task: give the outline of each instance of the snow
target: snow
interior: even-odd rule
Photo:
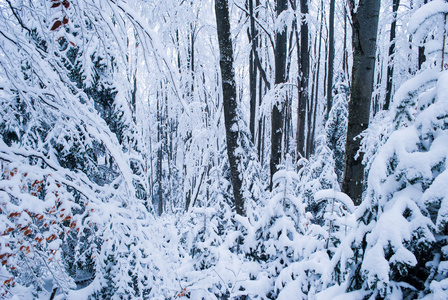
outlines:
[[[442,15],[448,13],[448,3],[442,0],[433,0],[423,6],[414,12],[410,20],[409,19],[409,24],[408,28],[410,32],[414,33],[420,28],[425,27],[422,25],[436,15]]]
[[[328,189],[324,190],[321,190],[316,192],[314,198],[315,196],[316,201],[327,199],[333,199],[343,204],[350,213],[353,213],[355,208],[353,202],[349,196],[348,196],[344,193],[336,191],[332,189]]]
[[[317,294],[316,295],[316,300],[325,300],[329,299],[336,300],[355,300],[364,299],[365,296],[368,295],[368,292],[360,290],[347,293],[346,292],[346,287],[343,285],[334,285]]]
[[[249,119],[248,58],[251,48],[245,33],[249,26],[243,14],[232,6],[231,24],[235,50],[235,84],[238,89],[238,116],[230,130],[239,133],[236,153],[247,215],[235,215],[230,171],[226,148],[213,1],[124,1],[86,0],[70,2],[70,9],[58,9],[53,16],[69,15],[69,26],[57,32],[48,31],[49,2],[38,0],[30,7],[19,1],[11,1],[24,24],[37,31],[31,35],[23,28],[6,4],[0,4],[0,66],[0,256],[0,293],[8,291],[13,299],[49,298],[53,287],[59,287],[55,299],[123,298],[136,299],[359,299],[419,297],[426,299],[448,299],[446,228],[448,221],[448,132],[448,72],[440,69],[444,16],[448,11],[447,1],[435,0],[415,10],[409,25],[413,44],[425,46],[427,61],[418,72],[414,67],[416,52],[404,28],[410,11],[401,6],[398,42],[394,59],[396,92],[392,110],[378,114],[362,136],[367,182],[363,203],[356,208],[349,196],[340,191],[347,112],[349,74],[341,74],[335,85],[334,109],[324,129],[322,86],[316,86],[317,112],[316,149],[309,158],[294,159],[295,140],[281,149],[286,154],[273,177],[273,190],[269,191],[269,122],[273,105],[289,109],[287,99],[291,100],[291,132],[296,130],[298,68],[293,28],[294,19],[299,16],[291,7],[277,17],[274,6],[257,8],[260,43],[259,56],[268,81],[274,81],[275,53],[267,45],[275,33],[286,29],[292,34],[289,71],[289,81],[269,89],[261,77],[258,113],[266,128],[256,128],[255,142],[262,135],[264,153],[258,153],[244,122]],[[417,266],[429,274],[422,290],[404,275]],[[317,6],[311,5],[306,19],[314,35],[321,24]],[[378,67],[389,65],[386,43],[378,45]],[[77,55],[61,48],[60,34],[77,46]],[[155,208],[160,190],[163,200],[163,214],[159,217]],[[375,99],[382,100],[383,82],[377,82]],[[100,101],[110,101],[110,110],[99,109]],[[13,276],[16,280],[15,287],[3,282]],[[76,287],[75,279],[90,279]],[[390,20],[383,10],[383,25]],[[321,70],[326,60],[316,61]],[[187,209],[186,199],[194,200]],[[325,12],[328,2],[321,3]]]

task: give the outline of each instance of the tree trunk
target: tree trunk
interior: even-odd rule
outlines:
[[[257,31],[255,25],[254,7],[253,0],[248,0],[248,5],[250,17],[250,24],[249,41],[251,44],[251,51],[249,61],[249,70],[250,102],[250,124],[251,140],[255,145],[255,130],[257,98],[257,68],[255,60],[258,43]]]
[[[390,106],[390,102],[392,93],[393,73],[394,68],[393,63],[393,56],[395,52],[395,39],[396,33],[397,15],[397,11],[399,6],[400,0],[393,0],[393,20],[391,24],[390,39],[389,55],[389,59],[387,71],[387,80],[386,91],[385,102],[383,108],[384,110],[388,110]]]
[[[314,151],[315,134],[317,111],[318,107],[319,93],[320,64],[321,60],[322,40],[323,29],[324,11],[324,2],[325,1],[321,0],[320,4],[319,23],[319,31],[315,38],[314,44],[315,50],[315,57],[318,57],[315,61],[315,69],[313,77],[312,75],[313,81],[311,87],[311,95],[310,97],[313,108],[308,118],[312,122],[309,123],[307,143],[306,150],[306,154],[309,158]]]
[[[347,40],[347,21],[348,17],[347,12],[347,6],[348,5],[344,4],[344,24],[343,51],[343,60],[342,65],[343,71],[347,79],[349,80],[348,71],[348,59]]]
[[[284,105],[279,106],[274,104],[271,117],[271,147],[270,170],[271,174],[270,187],[272,191],[272,182],[273,176],[278,170],[278,166],[281,162],[282,150],[282,144],[284,117]],[[286,68],[287,46],[287,35],[286,30],[283,28],[276,32],[275,49],[275,85],[285,83],[286,79]],[[282,12],[287,10],[287,0],[277,0],[276,6],[277,16],[279,16]],[[285,105],[287,102],[285,99],[284,101]]]
[[[334,43],[334,31],[335,31],[334,27],[335,5],[335,0],[331,0],[330,5],[329,28],[328,54],[328,71],[327,94],[327,108],[326,119],[328,119],[332,104],[332,87],[333,83],[334,55],[335,50]]]
[[[245,215],[244,200],[242,190],[242,179],[238,167],[241,162],[241,154],[237,153],[238,143],[238,120],[236,92],[235,75],[233,64],[233,53],[232,42],[230,32],[230,28],[228,4],[228,0],[215,0],[215,11],[217,26],[217,31],[220,54],[220,63],[223,97],[224,117],[226,133],[227,151],[230,166],[235,208],[238,215]]]
[[[419,46],[418,49],[418,70],[421,70],[422,68],[423,63],[426,61],[425,48],[424,46]],[[423,4],[420,3],[419,5],[421,5],[428,4],[426,3],[429,1],[425,0],[423,2]],[[412,3],[411,7],[414,8],[413,5]]]
[[[305,125],[306,107],[308,99],[308,90],[309,68],[308,26],[308,24],[305,18],[308,13],[308,0],[300,0],[300,11],[302,15],[301,26],[301,42],[300,49],[299,66],[300,82],[298,102],[298,116],[297,120],[298,124],[297,129],[297,149],[298,159],[301,157],[305,157]]]
[[[162,161],[163,157],[162,148],[162,128],[161,124],[162,120],[161,116],[162,110],[160,106],[159,98],[157,101],[157,110],[158,132],[157,137],[158,141],[157,162],[157,171],[158,193],[158,215],[161,216],[163,212],[163,190],[162,183],[163,179],[162,174]]]
[[[357,8],[355,8],[354,0],[350,0],[350,7],[353,23],[353,46],[354,50],[353,61],[351,93],[351,98],[349,104],[349,113],[346,146],[345,167],[342,186],[342,191],[348,195],[354,201],[355,205],[359,205],[362,201],[364,168],[362,161],[363,157],[362,153],[355,160],[355,157],[360,147],[360,139],[356,137],[368,127],[372,94],[373,90],[375,58],[379,11],[380,7],[380,0],[360,0]]]
[[[262,130],[264,117],[260,116],[258,122],[258,141],[257,148],[259,160],[261,164],[262,168],[264,164],[263,157],[263,153],[262,140],[263,142],[263,147],[264,145],[264,133]],[[262,79],[260,76],[259,80],[259,84],[258,88],[259,94],[258,93],[259,101],[259,106],[261,106],[262,102]]]

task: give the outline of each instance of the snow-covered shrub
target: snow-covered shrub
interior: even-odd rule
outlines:
[[[315,153],[309,160],[303,159],[299,161],[300,168],[299,173],[300,183],[298,187],[299,197],[305,201],[307,210],[311,212],[313,216],[312,222],[322,225],[323,223],[323,214],[328,204],[327,202],[315,201],[314,196],[317,191],[325,189],[334,189],[336,192],[340,190],[337,176],[335,172],[335,163],[333,157],[333,153],[327,145],[325,136],[319,136],[316,142],[317,145]]]
[[[411,298],[422,297],[427,294],[430,299],[445,299],[448,295],[445,262],[448,258],[446,254],[448,213],[446,213],[447,197],[446,191],[447,177],[446,161],[448,157],[448,72],[439,73],[435,94],[429,105],[417,115],[414,123],[393,133],[385,144],[380,149],[371,167],[366,198],[357,210],[358,226],[355,234],[350,237],[353,256],[347,257],[345,262],[352,265],[353,273],[348,277],[347,288],[351,290],[362,289],[377,297],[395,297]]]
[[[372,163],[381,146],[385,143],[394,129],[394,125],[393,118],[389,111],[379,111],[374,117],[369,124],[369,126],[366,130],[361,133],[361,147],[360,152],[364,152],[363,161],[364,166],[365,164],[365,169],[364,174],[368,174]]]
[[[275,283],[282,270],[301,257],[301,247],[300,238],[310,224],[309,217],[305,212],[305,206],[296,195],[296,189],[298,182],[298,175],[289,162],[288,166],[283,166],[274,176],[273,180],[274,186],[271,197],[263,208],[257,212],[249,210],[248,217],[237,217],[236,220],[242,233],[242,244],[239,246],[244,257],[243,267],[247,268],[247,271],[238,276],[237,287],[238,294],[253,297],[261,297],[267,299],[275,299],[283,287],[281,283]],[[234,233],[239,236],[239,232]]]
[[[335,82],[333,90],[334,95],[333,98],[333,104],[327,121],[325,127],[326,136],[328,147],[333,153],[335,168],[339,183],[341,183],[344,169],[345,159],[345,152],[346,138],[348,119],[348,100],[350,96],[349,92],[349,88],[343,73],[339,72],[335,79]]]
[[[414,34],[413,41],[420,46],[425,46],[427,61],[424,66],[425,70],[403,84],[396,92],[391,116],[382,117],[383,120],[393,119],[396,131],[392,133],[386,142],[382,139],[369,167],[368,184],[365,199],[356,212],[357,228],[348,235],[339,248],[331,264],[335,265],[333,276],[341,287],[359,295],[357,297],[411,299],[419,298],[432,299],[446,299],[448,295],[446,261],[448,257],[446,251],[447,239],[446,186],[448,182],[446,163],[448,156],[448,74],[444,67],[445,30],[448,7],[446,2],[436,0],[424,5],[416,11],[410,21],[410,32]],[[383,125],[377,127],[387,129],[376,131],[389,135],[390,129]]]
[[[84,45],[84,51],[99,46],[88,35],[70,34],[79,27],[64,24],[50,15],[53,10],[46,1],[33,1],[32,7],[19,2],[11,1],[12,7],[5,10],[2,3],[2,34],[9,37],[0,44],[1,83],[0,100],[0,133],[3,139],[0,143],[2,174],[0,181],[2,187],[0,219],[2,267],[1,274],[14,281],[2,282],[2,292],[8,292],[8,296],[20,295],[25,290],[33,290],[35,297],[48,297],[53,290],[70,298],[104,297],[109,296],[126,298],[141,297],[150,289],[146,268],[151,264],[144,253],[147,225],[151,219],[142,197],[138,196],[136,183],[146,182],[145,174],[136,172],[135,161],[142,161],[132,141],[121,143],[95,109],[94,101],[70,75],[66,65],[69,49],[60,46],[64,42],[74,47]],[[70,1],[58,7],[63,12],[56,18],[69,18],[75,24],[85,25]],[[85,56],[84,74],[86,82],[94,70],[89,69],[90,56]],[[48,18],[52,20],[54,27],[48,28]],[[86,25],[84,34],[93,29]],[[11,17],[13,12],[19,15]],[[88,288],[80,289],[89,284]]]

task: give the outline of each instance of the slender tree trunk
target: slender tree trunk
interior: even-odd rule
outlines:
[[[162,148],[162,134],[163,136],[161,122],[162,122],[161,117],[162,110],[160,106],[160,101],[158,98],[157,103],[157,109],[158,115],[157,113],[158,129],[158,136],[157,134],[158,140],[157,162],[157,170],[158,192],[158,215],[161,216],[163,212],[163,194],[162,179],[163,181],[162,174],[162,161],[163,157]]]
[[[291,106],[289,94],[286,98],[286,101],[284,105],[286,107],[283,109],[284,115],[284,126],[283,124],[284,132],[284,151],[282,151],[286,154],[290,154],[290,145],[291,127],[290,125],[292,117]]]
[[[259,159],[262,167],[264,163],[263,158],[262,142],[264,134],[263,130],[262,132],[263,120],[264,118],[260,116],[259,115],[258,126],[258,143],[257,147]],[[260,76],[259,80],[259,84],[258,88],[259,94],[258,93],[259,101],[259,106],[261,106],[262,102],[262,79]]]
[[[423,63],[426,61],[425,48],[424,46],[420,46],[419,48],[418,46],[418,70],[421,70]],[[423,2],[423,4],[427,4],[427,2],[429,1],[425,0]],[[412,4],[411,6],[413,6]]]
[[[445,69],[445,57],[446,41],[447,31],[446,26],[447,24],[448,14],[445,13],[444,19],[443,34],[441,54],[442,55],[441,62],[441,71],[443,72]]]
[[[233,53],[232,42],[230,32],[228,0],[215,0],[215,10],[217,26],[217,31],[220,54],[220,63],[223,97],[224,117],[226,132],[227,151],[230,167],[232,184],[234,196],[234,202],[237,214],[241,215],[245,215],[244,200],[242,190],[242,180],[239,168],[241,161],[241,154],[238,153],[238,120],[236,92],[235,75],[233,63]]]
[[[384,61],[380,60],[379,53],[377,56],[377,61],[379,62],[378,66],[378,70],[376,73],[376,79],[374,82],[374,86],[376,86],[382,82],[383,74],[383,67]],[[374,118],[375,117],[380,108],[380,94],[376,93],[372,99],[371,114]],[[379,31],[378,34],[381,34],[381,31]]]
[[[272,191],[272,182],[273,176],[278,170],[278,165],[280,164],[282,155],[282,145],[284,113],[284,105],[277,106],[279,105],[274,104],[271,116],[271,147],[270,170],[271,175],[270,188]],[[275,85],[285,83],[286,79],[286,68],[287,46],[287,36],[286,29],[282,28],[276,32],[275,49]],[[276,5],[277,16],[279,16],[282,12],[287,10],[288,3],[287,0],[277,0]],[[284,101],[285,105],[287,102],[285,99]]]
[[[250,124],[251,140],[255,145],[255,130],[257,99],[257,68],[255,60],[258,43],[257,31],[255,25],[254,5],[253,0],[248,0],[248,5],[250,17],[250,26],[249,41],[251,44],[251,51],[249,60],[249,67],[250,105]]]
[[[344,24],[343,51],[343,59],[342,66],[345,76],[347,76],[347,80],[348,78],[348,59],[347,40],[347,18],[348,20],[347,11],[347,6],[344,2]]]
[[[360,0],[357,9],[353,0],[349,0],[353,23],[353,45],[354,51],[351,92],[351,98],[349,104],[349,111],[348,126],[346,144],[345,167],[342,186],[342,191],[348,195],[354,201],[355,205],[359,205],[362,200],[363,187],[364,167],[362,164],[363,155],[356,156],[360,147],[360,139],[356,137],[368,127],[370,112],[371,100],[373,89],[376,46],[378,23],[380,4],[380,0]]]
[[[315,53],[315,57],[317,57],[315,64],[315,72],[311,89],[311,96],[310,98],[312,102],[313,108],[308,118],[311,120],[310,126],[308,129],[309,134],[307,140],[307,158],[314,152],[314,147],[316,122],[319,94],[319,84],[321,60],[322,40],[323,29],[324,9],[324,4],[323,0],[321,0],[320,7],[320,15],[319,13],[320,20],[319,33],[316,37],[314,44],[319,46],[314,48],[317,49],[317,53]]]
[[[137,113],[136,115],[137,105],[137,67],[133,76],[133,88],[131,92],[131,103],[132,117],[135,124],[137,121]]]
[[[330,3],[329,29],[328,54],[328,71],[327,94],[327,108],[326,119],[328,119],[332,104],[332,92],[333,80],[334,58],[334,54],[335,50],[334,43],[334,31],[335,31],[334,27],[335,5],[335,0],[331,0]]]
[[[386,91],[385,102],[383,108],[384,110],[388,110],[390,106],[390,102],[392,93],[393,79],[393,72],[394,68],[393,61],[393,56],[395,52],[395,41],[396,31],[397,17],[397,13],[400,2],[400,0],[393,0],[393,20],[391,24],[390,39],[389,55],[389,59],[387,71],[387,80]]]
[[[300,11],[302,15],[301,26],[300,38],[301,42],[299,62],[300,82],[298,104],[298,116],[297,120],[298,124],[297,129],[297,150],[298,158],[306,156],[305,149],[305,128],[306,108],[309,96],[308,93],[309,65],[309,59],[308,24],[306,20],[306,16],[308,13],[308,0],[300,0]]]
[[[256,114],[257,102],[256,104],[257,96],[257,92],[256,94],[257,86],[257,70],[258,70],[255,65],[253,52],[250,53],[249,62],[249,78],[250,100],[250,117],[249,124],[251,135],[251,140],[254,144],[255,142],[255,128]],[[254,42],[253,40],[252,43]]]

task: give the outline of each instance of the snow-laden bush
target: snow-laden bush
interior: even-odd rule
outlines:
[[[448,297],[447,270],[446,266],[447,254],[447,187],[448,181],[446,163],[448,156],[448,74],[445,70],[445,31],[448,8],[446,2],[436,0],[424,5],[416,11],[410,21],[410,31],[413,35],[413,42],[420,46],[425,46],[425,54],[428,60],[424,66],[425,70],[403,84],[396,92],[391,116],[382,117],[383,120],[394,120],[395,130],[386,141],[380,138],[377,153],[371,152],[373,159],[369,164],[368,185],[364,200],[356,212],[357,226],[342,243],[332,261],[335,267],[332,275],[340,285],[329,289],[326,296],[341,288],[351,292],[354,297],[364,298],[411,299],[419,298],[432,299],[444,299]],[[380,124],[378,132],[388,135],[392,129]]]
[[[446,186],[448,181],[446,163],[448,156],[448,72],[439,73],[434,95],[429,105],[416,116],[413,124],[395,131],[380,149],[371,167],[368,180],[368,187],[365,199],[357,211],[358,225],[355,233],[349,237],[353,255],[345,258],[344,263],[351,265],[352,274],[348,277],[347,286],[349,290],[365,290],[368,294],[378,297],[420,298],[428,294],[428,299],[444,299],[448,297],[446,264],[447,226],[448,219]]]
[[[333,89],[333,104],[329,114],[328,119],[325,125],[326,138],[328,147],[333,153],[335,168],[339,183],[341,183],[344,169],[345,159],[345,149],[347,129],[348,119],[348,111],[349,87],[343,73],[339,72],[335,79],[335,83]]]
[[[147,177],[142,171],[142,158],[139,152],[138,138],[120,139],[118,131],[125,135],[134,129],[127,109],[114,107],[122,113],[114,124],[121,127],[114,132],[96,110],[100,95],[88,92],[88,87],[97,80],[116,84],[122,77],[119,52],[114,52],[102,66],[92,66],[94,58],[105,57],[101,43],[91,35],[93,30],[89,15],[99,22],[107,22],[108,18],[99,18],[93,1],[90,11],[78,14],[87,1],[59,3],[52,8],[50,2],[34,1],[29,7],[20,1],[11,1],[8,8],[2,3],[2,33],[6,38],[0,45],[1,82],[0,97],[0,155],[1,167],[0,254],[2,258],[1,275],[14,281],[1,282],[3,297],[22,295],[24,291],[32,290],[34,297],[49,297],[54,290],[58,297],[77,298],[97,297],[126,298],[143,297],[151,288],[147,270],[152,258],[146,253],[147,227],[152,218],[145,203],[147,192]],[[129,87],[120,86],[118,96],[112,90],[108,96],[127,103]],[[114,40],[117,36],[106,26],[95,29],[95,33]],[[78,79],[73,77],[73,69],[79,67]],[[77,57],[75,49],[88,52]]]
[[[247,217],[237,217],[243,241],[239,247],[243,255],[242,269],[238,271],[236,291],[229,295],[234,296],[248,296],[249,298],[276,299],[287,284],[299,278],[304,281],[300,281],[300,290],[304,296],[313,290],[314,278],[311,274],[316,267],[294,264],[309,257],[315,250],[323,245],[323,240],[319,241],[314,237],[320,233],[311,230],[310,214],[305,212],[305,204],[296,196],[299,177],[289,161],[286,166],[282,166],[273,178],[274,188],[270,198],[263,207],[258,206],[258,210],[249,212]],[[310,236],[304,237],[307,233]]]
[[[333,157],[333,153],[327,145],[326,138],[325,136],[318,136],[316,143],[317,145],[315,154],[308,160],[302,158],[298,163],[300,167],[298,175],[299,177],[298,192],[299,198],[303,200],[306,204],[306,209],[311,212],[313,217],[312,222],[323,226],[323,215],[328,204],[326,201],[316,201],[314,198],[315,193],[320,190],[327,189],[333,189],[338,192],[340,189],[337,176],[335,172],[335,163]]]

